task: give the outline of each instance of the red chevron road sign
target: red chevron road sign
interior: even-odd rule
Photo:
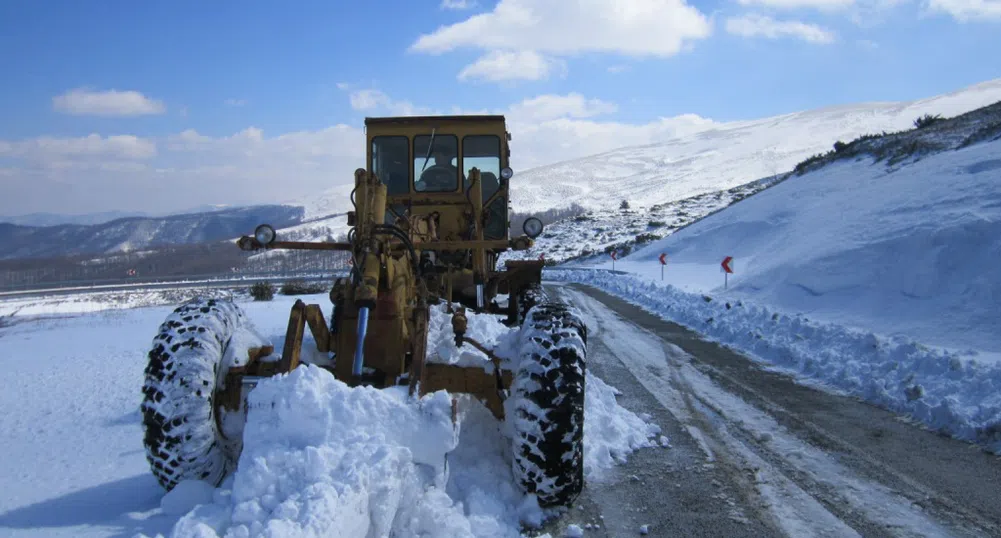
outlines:
[[[722,262],[721,265],[723,269],[726,273],[733,273],[733,271],[730,265],[733,259],[731,256],[727,256]]]

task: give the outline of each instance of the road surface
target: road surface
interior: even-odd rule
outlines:
[[[577,506],[539,531],[562,537],[571,523],[583,528],[585,536],[639,536],[642,525],[648,525],[648,536],[765,537],[773,536],[878,537],[1001,536],[1001,460],[973,446],[909,424],[895,415],[852,398],[797,384],[785,375],[768,370],[729,349],[706,341],[684,327],[665,321],[608,294],[577,284],[548,286],[549,291],[580,307],[589,328],[588,370],[621,391],[620,404],[637,413],[647,413],[670,440],[670,448],[644,448],[631,455],[628,462],[588,481]]]

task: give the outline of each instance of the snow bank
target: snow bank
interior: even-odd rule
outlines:
[[[641,417],[620,407],[614,397],[622,393],[588,371],[586,378],[584,448],[585,476],[596,476],[601,470],[611,468],[616,464],[625,462],[628,454],[640,448],[658,446],[654,440],[661,431],[658,426],[645,422]]]
[[[887,408],[910,416],[933,428],[962,439],[981,443],[1001,454],[1001,365],[976,362],[974,352],[959,353],[932,349],[902,337],[888,338],[834,324],[811,321],[802,316],[783,314],[746,301],[717,300],[705,295],[687,292],[634,276],[598,271],[546,270],[545,277],[552,280],[585,283],[621,297],[653,313],[686,326],[713,340],[740,350],[758,360],[772,364],[805,378],[823,383]]]

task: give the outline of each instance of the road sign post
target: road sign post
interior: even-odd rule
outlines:
[[[733,258],[730,256],[726,256],[722,262],[721,266],[725,276],[725,290],[728,286],[728,275],[733,272],[732,268],[732,264]]]
[[[659,260],[661,264],[661,276],[662,282],[664,279],[664,267],[666,264],[665,256],[666,258],[666,253],[662,253],[659,257]]]
[[[614,272],[615,266],[615,260],[617,259],[617,255],[615,250],[610,251],[610,255],[612,259],[612,269]]]

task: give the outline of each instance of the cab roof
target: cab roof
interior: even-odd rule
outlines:
[[[458,122],[481,123],[498,122],[503,123],[506,117],[502,115],[440,115],[436,116],[415,116],[393,117],[365,117],[365,126],[374,125],[384,125],[388,124],[401,125],[433,125],[443,123],[454,123]]]

